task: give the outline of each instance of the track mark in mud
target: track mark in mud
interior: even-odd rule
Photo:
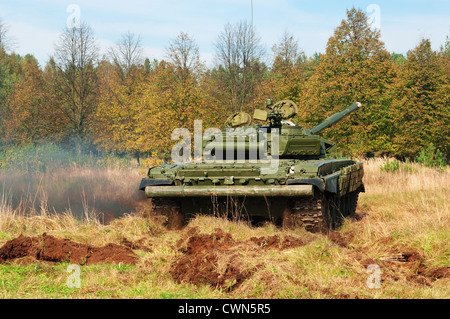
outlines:
[[[186,233],[185,238],[180,239],[177,245],[179,250],[184,254],[175,261],[171,266],[170,274],[178,282],[188,282],[197,285],[205,284],[228,291],[232,291],[238,287],[263,265],[259,264],[253,265],[244,257],[246,255],[256,254],[266,249],[288,249],[300,246],[305,245],[305,241],[292,236],[286,236],[282,238],[276,235],[267,237],[253,237],[249,240],[245,241],[235,241],[230,234],[216,228],[212,234],[198,234],[198,228],[191,228]]]
[[[20,236],[5,243],[0,249],[0,262],[12,261],[19,258],[30,258],[43,261],[58,262],[68,262],[83,265],[88,265],[102,263],[112,263],[135,264],[138,259],[137,255],[128,247],[118,245],[110,243],[102,247],[97,247],[78,243],[65,239],[59,239],[45,233],[39,237],[30,237]]]

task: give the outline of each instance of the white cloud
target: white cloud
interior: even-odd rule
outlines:
[[[10,34],[16,41],[16,48],[13,50],[21,55],[33,54],[43,67],[49,58],[53,53],[55,44],[58,40],[60,33],[54,31],[21,22],[11,21],[8,23],[10,27]]]

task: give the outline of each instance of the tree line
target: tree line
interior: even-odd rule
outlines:
[[[267,53],[256,31],[245,21],[234,24],[226,24],[214,43],[216,52],[214,67],[208,68],[201,62],[198,44],[190,35],[183,32],[168,42],[163,60],[144,58],[141,37],[131,32],[123,34],[116,45],[101,56],[92,28],[84,22],[78,27],[64,29],[54,49],[54,54],[43,67],[31,54],[21,56],[13,52],[12,40],[8,35],[7,24],[0,22],[0,148],[51,142],[73,150],[78,154],[89,151],[132,155],[137,157],[152,156],[169,159],[171,147],[177,142],[171,140],[171,131],[178,127],[184,127],[193,132],[194,119],[203,120],[203,128],[220,127],[232,112],[246,111],[252,114],[254,108],[262,108],[266,99],[291,99],[299,105],[299,113],[295,119],[304,127],[312,127],[330,115],[357,101],[362,102],[362,109],[321,134],[337,143],[341,152],[352,156],[385,155],[415,159],[424,148],[431,146],[441,150],[449,159],[450,42],[448,36],[438,52],[433,50],[429,39],[424,38],[405,55],[387,51],[378,29],[372,29],[364,12],[352,7],[328,40],[325,52],[306,57],[294,35],[285,32]]]

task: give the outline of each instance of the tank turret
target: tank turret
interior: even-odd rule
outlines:
[[[345,109],[332,115],[316,126],[310,129],[306,129],[298,125],[296,121],[292,119],[298,112],[298,107],[293,101],[283,100],[276,103],[269,99],[266,103],[267,111],[258,109],[254,111],[253,119],[260,122],[268,122],[268,124],[251,124],[251,116],[244,112],[238,112],[229,117],[225,123],[227,128],[232,129],[219,136],[217,134],[213,137],[205,137],[203,145],[206,157],[214,154],[215,158],[227,159],[256,159],[276,155],[282,159],[296,158],[307,159],[324,158],[326,154],[335,148],[335,144],[328,140],[316,134],[339,121],[362,106],[357,101]],[[277,140],[278,147],[275,153],[270,142],[274,138],[274,134],[278,135]],[[229,157],[234,154],[234,158]]]

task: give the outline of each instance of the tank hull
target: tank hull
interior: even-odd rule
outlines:
[[[170,224],[177,228],[181,227],[184,221],[198,214],[208,214],[273,221],[286,227],[295,227],[300,225],[311,231],[320,231],[326,229],[332,229],[338,226],[343,217],[351,216],[354,212],[359,192],[364,191],[363,178],[364,172],[362,163],[350,160],[284,160],[279,160],[277,167],[268,173],[264,173],[267,164],[233,162],[220,164],[214,163],[196,162],[162,165],[149,171],[148,177],[142,180],[140,188],[145,191],[146,196],[152,199],[153,208],[156,213],[167,216]]]

